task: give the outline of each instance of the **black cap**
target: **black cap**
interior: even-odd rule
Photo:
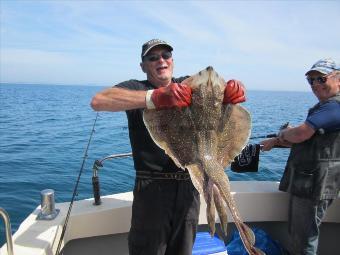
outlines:
[[[141,57],[143,58],[150,50],[156,46],[163,45],[167,47],[172,51],[173,49],[171,45],[170,45],[166,42],[162,40],[157,39],[153,39],[143,44],[142,49]]]

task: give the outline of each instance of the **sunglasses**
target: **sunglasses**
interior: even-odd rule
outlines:
[[[325,84],[328,78],[327,76],[318,76],[320,77],[310,78],[312,77],[307,77],[307,80],[310,85],[310,86],[314,86],[313,84],[315,81],[322,85]]]
[[[162,52],[161,55],[157,54],[150,54],[143,57],[143,61],[145,60],[150,62],[154,62],[160,60],[161,56],[164,60],[170,59],[172,57],[172,53],[169,51],[164,51],[166,52]]]

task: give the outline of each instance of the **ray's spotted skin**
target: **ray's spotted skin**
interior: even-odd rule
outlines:
[[[215,210],[218,214],[223,232],[227,234],[227,208],[229,209],[240,234],[243,243],[249,254],[254,255],[265,254],[254,246],[255,240],[254,233],[242,220],[230,190],[229,180],[224,170],[240,152],[245,146],[250,136],[251,124],[250,114],[240,105],[222,104],[224,93],[225,80],[216,73],[212,67],[208,67],[182,82],[192,88],[192,103],[189,107],[168,109],[159,111],[155,110],[144,110],[144,121],[152,138],[174,161],[182,169],[188,169],[192,181],[197,190],[202,194],[207,204],[207,220],[212,236],[215,231]]]

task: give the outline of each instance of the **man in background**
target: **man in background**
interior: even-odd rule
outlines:
[[[340,196],[340,73],[339,68],[333,60],[329,58],[318,60],[305,75],[315,96],[318,98],[319,102],[309,110],[306,120],[301,124],[296,127],[288,127],[280,131],[278,137],[265,140],[261,142],[263,146],[262,150],[267,151],[278,145],[287,146],[291,146],[291,150],[279,188],[279,189],[290,193],[289,218],[289,231],[291,239],[291,253],[295,255],[303,254],[307,255],[317,254],[320,224],[328,208],[334,199]]]

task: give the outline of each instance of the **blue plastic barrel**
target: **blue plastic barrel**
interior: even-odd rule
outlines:
[[[218,238],[217,236],[211,237],[211,235],[207,232],[199,232],[196,234],[196,238],[194,243],[192,255],[227,255],[227,250],[223,241]]]

